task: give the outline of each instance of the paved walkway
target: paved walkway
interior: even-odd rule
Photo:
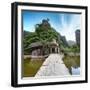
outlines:
[[[36,74],[35,76],[37,77],[40,76],[57,76],[66,75],[70,75],[69,71],[66,67],[62,60],[63,55],[55,54],[50,54],[49,56],[45,61],[39,70]]]

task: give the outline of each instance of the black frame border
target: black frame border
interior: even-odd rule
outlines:
[[[64,84],[68,84],[83,83],[87,83],[88,81],[88,7],[86,6],[82,6],[66,5],[62,5],[52,4],[36,3],[29,3],[19,2],[15,2],[11,4],[11,86],[16,87],[32,86],[36,86],[49,85],[53,85]],[[17,13],[18,6],[21,6],[19,5],[27,6],[31,6],[29,5],[34,6],[35,6],[39,7],[37,6],[41,7],[39,6],[43,7],[41,6],[48,7],[63,8],[67,8],[80,9],[84,9],[85,11],[85,31],[86,29],[85,34],[85,62],[86,60],[85,65],[85,72],[86,70],[85,75],[85,80],[70,81],[58,82],[52,82],[42,83],[22,84],[18,84],[18,30],[17,32],[18,28],[18,17],[17,19],[18,11]]]

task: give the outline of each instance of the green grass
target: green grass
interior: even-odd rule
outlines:
[[[23,77],[34,77],[37,72],[41,66],[44,61],[44,60],[39,59],[41,60],[32,60],[29,58],[28,58],[24,60],[23,65]]]
[[[64,63],[69,70],[70,72],[71,68],[72,67],[80,67],[80,56],[73,56],[65,55],[63,59]]]

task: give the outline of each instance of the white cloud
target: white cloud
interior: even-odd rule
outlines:
[[[72,16],[69,22],[67,23],[65,20],[65,15],[62,15],[62,17],[60,16],[62,24],[62,26],[58,32],[62,35],[64,35],[65,36],[67,40],[71,40],[75,41],[75,33],[76,29],[80,29],[81,22],[81,18],[79,14],[74,14],[76,15],[72,14]]]

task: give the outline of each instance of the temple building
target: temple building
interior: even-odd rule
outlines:
[[[44,45],[40,42],[37,42],[30,44],[30,55],[35,56],[40,56],[49,55],[51,53],[59,53],[60,51],[59,46],[55,39],[53,39],[52,42],[49,42]]]

